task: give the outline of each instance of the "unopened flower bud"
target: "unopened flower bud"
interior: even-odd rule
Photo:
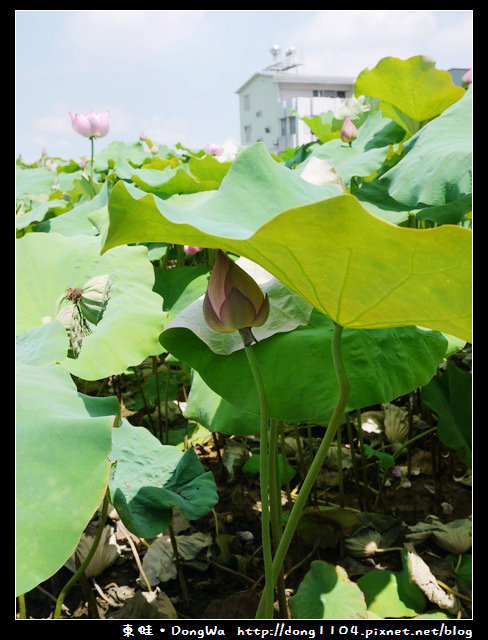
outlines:
[[[342,141],[350,143],[357,137],[357,128],[354,124],[350,119],[351,118],[346,117],[343,123],[341,130],[341,137]]]
[[[215,263],[211,274],[203,304],[203,311],[206,322],[214,330],[224,333],[229,333],[263,325],[269,316],[269,300],[267,295],[265,296],[259,286],[249,274],[236,264],[222,251],[218,249]]]

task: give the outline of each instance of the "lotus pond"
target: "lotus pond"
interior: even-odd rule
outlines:
[[[44,155],[33,164],[17,160],[16,273],[17,616],[21,618],[216,619],[471,619],[471,132],[472,84],[460,88],[427,57],[404,59],[386,58],[357,76],[354,96],[336,113],[328,112],[306,120],[317,141],[273,156],[262,143],[224,151],[165,146],[147,138],[103,146],[103,133],[84,133],[95,150],[88,163]]]

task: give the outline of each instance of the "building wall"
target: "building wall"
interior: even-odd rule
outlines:
[[[279,75],[257,73],[238,91],[240,104],[241,143],[245,145],[262,141],[271,153],[279,153],[290,147],[296,147],[314,140],[315,138],[301,118],[306,117],[313,117],[330,109],[335,112],[353,92],[352,82],[340,81],[325,84],[315,77],[294,76],[292,73]],[[339,93],[344,97],[325,97],[330,92],[335,94]]]
[[[278,126],[276,108],[278,100],[278,86],[267,77],[256,76],[244,86],[239,96],[240,104],[240,119],[241,143],[246,145],[261,141],[265,144],[270,151],[277,152]]]

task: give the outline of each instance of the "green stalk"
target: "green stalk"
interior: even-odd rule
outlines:
[[[271,522],[269,494],[269,443],[268,420],[268,404],[264,384],[252,344],[252,334],[250,329],[244,329],[239,331],[244,344],[244,349],[255,384],[258,396],[260,411],[260,480],[262,515],[262,540],[265,583],[261,598],[261,604],[260,615],[255,617],[266,618],[273,618],[274,583],[272,568],[272,553],[270,527]]]
[[[91,547],[84,560],[78,568],[70,580],[65,584],[60,593],[57,600],[53,617],[55,619],[59,619],[64,601],[67,594],[85,571],[93,557],[97,548],[104,528],[107,516],[109,503],[108,495],[108,491],[106,491],[103,503],[101,516],[97,532]]]
[[[278,421],[275,419],[270,419],[269,442],[269,483],[271,527],[273,546],[273,552],[277,549],[281,537],[282,531],[281,489],[279,478],[278,462],[277,458],[278,452]],[[277,589],[279,612],[281,618],[287,618],[286,596],[285,591],[285,584],[282,569],[278,578]]]
[[[276,582],[282,567],[301,515],[319,472],[325,460],[331,444],[342,422],[349,395],[349,384],[347,379],[342,356],[341,339],[343,327],[334,323],[334,328],[331,345],[333,362],[338,383],[339,395],[331,418],[323,439],[303,483],[289,517],[273,560],[272,567],[273,580],[272,585]],[[263,594],[257,610],[256,618],[262,618],[265,610],[266,602]]]
[[[90,175],[90,186],[91,196],[93,197],[95,194],[94,184],[93,182],[94,160],[94,136],[90,137],[91,149],[91,154]]]

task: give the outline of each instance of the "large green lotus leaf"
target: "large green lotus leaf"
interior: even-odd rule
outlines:
[[[99,220],[108,215],[107,207],[108,197],[108,183],[105,182],[99,192],[91,199],[77,204],[69,211],[60,216],[41,222],[33,229],[37,232],[55,232],[66,236],[87,235],[99,235],[100,229]]]
[[[338,190],[331,185],[318,186],[307,183],[294,172],[273,161],[259,142],[240,153],[218,190],[191,209],[185,209],[120,182],[113,187],[109,202],[110,221],[103,250],[125,243],[161,241],[231,250],[256,262],[315,307],[343,326],[359,328],[418,325],[455,335],[470,342],[471,335],[471,232],[467,229],[449,225],[427,230],[401,228],[379,219],[364,209],[356,198],[350,195],[329,196]]]
[[[331,354],[332,321],[317,311],[313,311],[308,324],[287,333],[276,334],[253,346],[264,379],[271,418],[294,421],[310,421],[326,424],[332,412],[337,394],[337,385]],[[391,400],[429,382],[450,346],[447,338],[438,332],[412,327],[361,331],[345,328],[342,337],[345,365],[351,388],[347,411]],[[167,328],[161,335],[162,344],[170,353],[196,370],[213,391],[244,413],[258,414],[259,410],[254,383],[244,351],[240,349],[228,355],[215,354],[194,332],[183,328]],[[208,415],[215,413],[217,409],[208,409]]]
[[[18,198],[25,195],[29,196],[36,200],[43,197],[47,200],[54,187],[62,191],[72,188],[74,181],[78,179],[82,176],[82,172],[78,171],[69,173],[51,170],[46,167],[27,168],[23,168],[16,166],[16,193]]]
[[[390,145],[400,141],[403,137],[404,131],[388,118],[383,118],[381,111],[375,111],[370,114],[359,128],[357,138],[352,142],[351,146],[340,139],[335,139],[316,147],[307,160],[296,169],[300,174],[305,171],[312,158],[327,159],[332,163],[335,169],[342,177],[347,185],[350,181],[352,176],[368,176],[378,170],[385,160]]]
[[[295,595],[290,598],[290,609],[294,619],[367,619],[368,615],[364,595],[358,586],[348,578],[346,571],[340,566],[335,566],[319,560],[311,562],[309,570],[300,584]]]
[[[112,501],[124,523],[131,532],[140,537],[154,537],[163,531],[171,521],[173,507],[179,508],[189,520],[194,520],[206,515],[218,500],[215,482],[211,472],[206,472],[192,448],[183,453],[177,446],[163,445],[146,428],[133,426],[122,418],[119,428],[113,430],[113,447],[109,458],[116,463],[110,479],[110,493]]]
[[[422,400],[438,415],[438,431],[439,439],[449,447],[461,449],[463,461],[470,468],[472,463],[472,382],[470,373],[461,369],[452,361],[448,361],[445,371],[438,377],[434,378],[422,390]]]
[[[128,143],[120,141],[114,141],[108,145],[105,149],[96,152],[94,160],[94,167],[95,171],[106,171],[110,165],[113,166],[118,160],[126,160],[130,162],[135,166],[140,166],[151,155],[146,152],[141,142],[132,143]]]
[[[391,197],[413,208],[428,206],[441,206],[468,196],[472,193],[472,92],[470,88],[460,100],[447,109],[438,117],[426,125],[404,144],[404,157],[380,178],[380,183],[385,184]]]
[[[151,264],[147,259],[147,248],[140,246],[135,247],[123,246],[100,256],[100,237],[83,236],[65,237],[56,233],[34,233],[17,240],[17,333],[48,322],[55,317],[56,303],[68,287],[81,287],[90,279],[97,275],[109,275],[112,283],[109,299],[101,320],[89,335],[84,338],[78,359],[66,357],[61,362],[72,373],[81,378],[88,380],[98,379],[121,373],[129,366],[139,364],[145,357],[162,352],[158,339],[163,326],[162,299],[152,289],[154,282],[154,272]]]
[[[237,157],[219,189],[202,198],[201,194],[197,194],[196,204],[189,207],[148,194],[130,184],[119,182],[113,188],[109,202],[110,223],[106,236],[104,250],[130,242],[144,242],[165,241],[196,246],[219,246],[216,242],[220,237],[245,239],[250,237],[264,224],[288,208],[319,201],[340,193],[339,187],[329,185],[314,185],[303,180],[299,175],[273,160],[261,142],[244,149]],[[193,237],[203,243],[186,242]],[[182,240],[171,239],[172,235]],[[213,244],[204,244],[206,239]]]
[[[57,216],[63,213],[68,208],[70,208],[70,204],[65,200],[59,199],[54,199],[33,206],[30,211],[21,215],[17,215],[16,220],[16,228],[20,230],[25,228],[34,223],[42,221],[49,216]]]
[[[130,163],[123,161],[116,164],[116,173],[123,179],[130,179],[138,187],[147,192],[153,193],[164,198],[177,194],[182,194],[216,190],[232,164],[230,163],[221,163],[213,157],[208,155],[202,158],[192,157],[188,163],[174,165],[172,161],[158,158],[138,169],[134,168]]]
[[[449,72],[435,69],[435,61],[425,56],[419,55],[403,60],[392,57],[383,58],[372,70],[366,69],[360,73],[355,82],[354,88],[356,96],[364,95],[374,97],[382,100],[381,107],[384,113],[413,134],[415,125],[429,120],[437,116],[464,95],[464,89],[455,85]]]
[[[21,334],[17,342],[16,435],[17,559],[17,594],[29,591],[55,573],[72,554],[86,525],[103,498],[107,486],[110,464],[106,456],[110,453],[112,424],[118,412],[117,398],[94,398],[78,393],[69,373],[64,367],[52,363],[65,349],[64,328],[57,320]]]
[[[191,387],[186,406],[183,413],[186,418],[196,421],[210,431],[216,431],[230,435],[259,435],[260,429],[260,415],[247,413],[228,402],[209,387],[197,371],[193,371]]]
[[[33,365],[41,365],[58,363],[65,357],[66,351],[66,332],[64,326],[57,320],[53,320],[44,324],[34,327],[19,334],[16,338],[16,356],[17,362]]]

